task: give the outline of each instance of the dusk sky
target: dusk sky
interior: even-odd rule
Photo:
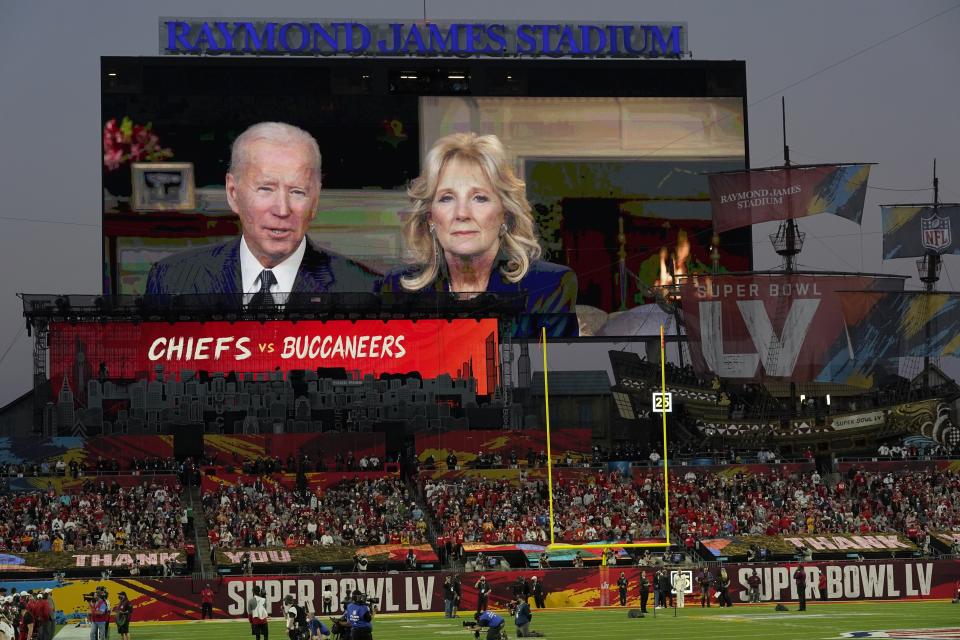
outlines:
[[[232,2],[227,12],[217,3],[174,0],[158,3],[109,1],[1,1],[0,12],[0,136],[4,151],[0,160],[0,252],[3,268],[0,290],[0,406],[31,389],[33,339],[26,336],[18,292],[95,294],[101,291],[100,56],[157,56],[160,17],[422,19],[440,20],[593,22],[686,22],[693,59],[747,61],[749,150],[753,167],[782,163],[780,97],[787,99],[788,140],[795,163],[874,162],[862,226],[826,214],[799,221],[808,241],[798,260],[801,267],[909,274],[908,288],[919,288],[914,260],[882,261],[879,203],[930,201],[933,162],[936,157],[943,202],[960,202],[960,2],[947,0],[875,0],[780,2],[704,0],[700,2],[527,0],[447,1],[363,0]],[[755,267],[772,268],[780,264],[767,238],[777,225],[771,222],[754,228]],[[960,258],[946,256],[940,288],[951,291],[960,288]],[[597,368],[605,368],[606,350],[597,348]]]

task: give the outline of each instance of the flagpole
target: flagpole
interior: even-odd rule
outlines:
[[[941,257],[940,250],[928,250],[926,263],[927,269],[925,274],[921,274],[921,279],[924,283],[926,292],[931,293],[935,291]],[[923,378],[922,387],[925,393],[929,390],[930,370],[930,359],[931,323],[927,322],[924,327],[925,339],[925,349],[923,361]],[[933,219],[936,220],[938,216],[939,200],[939,182],[936,169],[936,158],[934,158],[933,167],[933,189],[934,193],[933,204]],[[930,305],[930,298],[927,296],[926,303]]]
[[[792,215],[792,200],[787,197],[787,216],[785,234],[785,250],[782,254],[785,260],[785,275],[790,276],[794,269],[794,260],[799,251],[796,247],[796,242],[798,227]],[[785,96],[781,96],[782,110],[782,120],[784,165],[787,170],[787,180],[788,190],[792,185],[792,177],[789,169],[791,165],[789,144],[787,143],[785,105]],[[790,405],[788,417],[792,421],[796,412],[796,384],[792,378],[789,383]]]

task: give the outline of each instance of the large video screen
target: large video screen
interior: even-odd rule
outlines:
[[[738,63],[649,62],[487,61],[204,60],[116,59],[103,58],[104,194],[104,293],[144,294],[152,265],[186,250],[214,252],[241,237],[241,220],[227,201],[225,183],[232,141],[250,125],[264,121],[284,121],[305,129],[317,139],[322,157],[322,188],[307,237],[319,249],[357,263],[369,277],[358,280],[357,287],[379,292],[392,273],[417,271],[420,266],[401,232],[412,208],[406,191],[436,140],[461,131],[496,135],[505,147],[507,164],[524,183],[541,258],[518,282],[491,274],[488,291],[510,290],[526,296],[530,313],[576,312],[577,322],[547,324],[555,337],[647,335],[646,310],[658,285],[680,273],[748,270],[751,266],[750,229],[713,234],[706,173],[744,168],[747,162],[743,66]],[[168,162],[131,170],[133,159]],[[441,254],[449,257],[454,250],[441,244]]]
[[[425,379],[448,375],[451,379],[476,380],[475,394],[490,394],[497,378],[497,321],[485,320],[355,321],[177,322],[51,323],[49,337],[51,390],[57,395],[65,388],[78,397],[86,397],[90,382],[136,382],[197,380],[202,375],[256,381],[278,374],[285,381],[291,371],[343,370],[345,380],[362,381],[366,375],[377,379],[389,374],[411,374]]]

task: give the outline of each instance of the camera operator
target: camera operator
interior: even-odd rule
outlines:
[[[305,608],[301,605],[296,604],[293,596],[288,595],[284,599],[284,607],[286,626],[289,640],[306,640],[309,635],[309,628]]]
[[[522,599],[517,599],[512,610],[514,617],[515,624],[517,628],[517,637],[541,637],[544,635],[530,629],[530,623],[532,620],[532,614],[529,603]]]
[[[105,591],[99,588],[88,598],[89,608],[89,618],[91,627],[90,636],[90,640],[106,640],[106,626],[110,613],[110,609],[106,599]],[[21,632],[21,638],[30,638],[29,634],[25,635]]]
[[[474,617],[476,622],[479,627],[488,629],[486,637],[486,640],[501,640],[501,636],[505,623],[504,619],[500,616],[488,610],[476,613]]]
[[[118,593],[119,600],[117,606],[115,607],[117,632],[119,633],[121,640],[129,640],[129,626],[133,610],[133,605],[129,600],[126,593],[122,591]]]
[[[366,595],[358,590],[353,593],[352,602],[348,604],[344,614],[344,617],[351,627],[351,640],[373,640],[372,631],[372,622],[374,614],[374,609],[367,604]]]
[[[366,556],[360,553],[354,554],[353,561],[354,561],[353,572],[365,572],[368,567],[368,560]]]

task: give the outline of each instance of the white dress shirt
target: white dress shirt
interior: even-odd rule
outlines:
[[[305,235],[296,251],[281,263],[270,269],[274,274],[276,281],[270,289],[275,304],[282,305],[286,303],[288,296],[292,289],[305,253],[307,240]],[[244,305],[249,304],[254,294],[260,290],[260,275],[265,269],[259,261],[252,253],[243,237],[241,237],[240,255],[241,269],[241,278],[244,295]]]

